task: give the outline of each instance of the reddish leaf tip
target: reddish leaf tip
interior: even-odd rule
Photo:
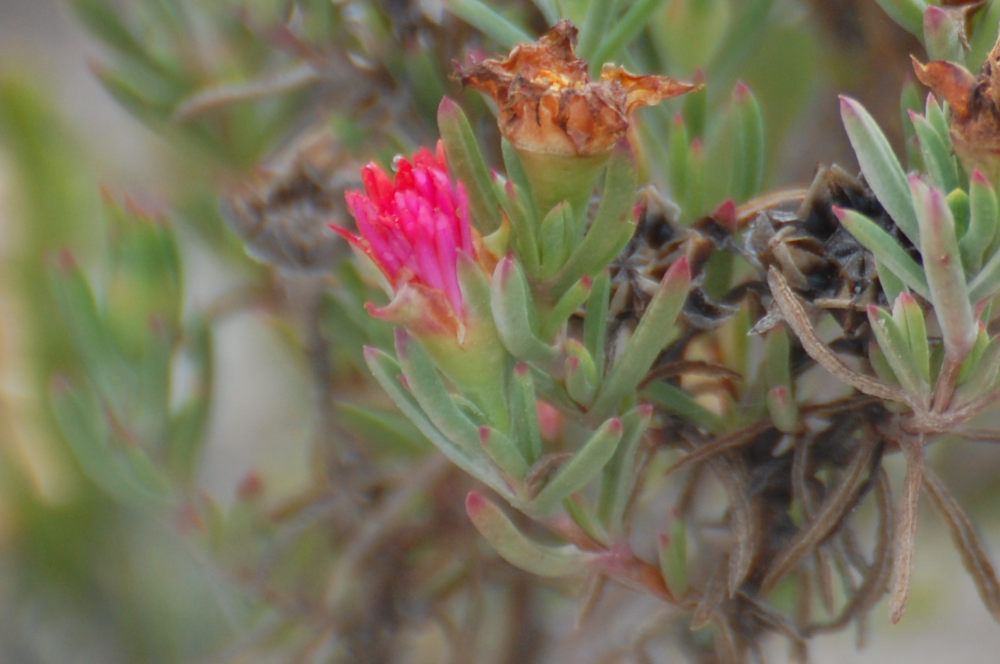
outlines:
[[[499,263],[497,267],[501,288],[507,288],[514,265],[514,261],[512,256],[508,254]]]
[[[261,475],[255,470],[249,470],[239,482],[237,489],[237,496],[240,501],[250,501],[262,495],[264,491],[264,481]]]
[[[70,380],[65,374],[57,373],[52,378],[50,384],[50,389],[58,395],[64,394],[70,391],[73,386]]]
[[[623,429],[623,425],[620,418],[615,418],[611,419],[608,425],[608,432],[615,434],[620,434]]]
[[[738,228],[737,208],[733,199],[727,199],[717,207],[711,216],[730,233],[735,232]]]
[[[530,367],[526,363],[520,362],[515,365],[514,370],[517,375],[521,377],[525,377],[529,375],[530,371]]]
[[[466,497],[466,509],[467,513],[470,517],[474,518],[485,509],[487,508],[488,503],[484,496],[478,492],[474,491],[470,491]]]
[[[458,104],[454,100],[446,96],[441,99],[438,109],[439,115],[448,114],[454,114],[458,108]]]
[[[679,278],[683,280],[690,281],[691,275],[690,263],[686,255],[683,255],[671,265],[664,276],[664,282],[672,281]]]
[[[971,179],[977,183],[983,185],[990,185],[989,181],[979,168],[975,168],[972,174]]]
[[[923,18],[925,28],[931,30],[938,30],[941,26],[948,18],[948,14],[943,8],[936,6],[930,6],[925,11]]]

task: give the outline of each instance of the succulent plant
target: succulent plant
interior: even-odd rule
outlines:
[[[97,76],[130,110],[184,146],[178,199],[162,215],[128,198],[105,197],[108,232],[104,277],[97,279],[68,251],[49,261],[36,320],[58,320],[67,337],[45,396],[55,428],[91,483],[139,515],[168,515],[230,581],[232,634],[212,643],[224,661],[558,661],[560,614],[578,597],[582,616],[611,605],[633,642],[618,654],[600,630],[585,629],[593,661],[664,661],[677,650],[693,662],[761,662],[773,635],[787,639],[793,659],[806,660],[812,636],[859,625],[887,594],[891,621],[900,621],[915,582],[917,510],[922,491],[938,509],[988,611],[1000,621],[1000,584],[983,542],[927,448],[997,438],[979,419],[1000,401],[1000,347],[993,304],[1000,291],[1000,206],[997,201],[994,32],[1000,4],[870,1],[922,42],[931,61],[911,65],[932,92],[922,103],[912,83],[903,94],[905,159],[861,100],[840,96],[840,120],[859,167],[821,164],[800,188],[777,188],[779,149],[806,93],[770,98],[779,82],[814,79],[802,53],[816,36],[797,17],[809,3],[769,0],[578,1],[408,3],[225,1],[212,9],[148,0],[121,7],[79,0],[71,4],[110,52]],[[283,495],[266,467],[247,474],[229,505],[199,489],[199,470],[216,382],[213,338],[222,320],[235,312],[262,312],[300,371],[289,392],[310,395],[309,467]],[[185,295],[183,253],[201,245],[219,255],[241,284],[207,306]],[[906,462],[901,483],[886,468],[895,454]],[[981,53],[988,59],[978,78],[966,68]],[[834,131],[812,126],[819,148]]]

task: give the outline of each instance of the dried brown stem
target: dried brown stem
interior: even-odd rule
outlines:
[[[881,597],[889,579],[891,571],[892,536],[894,532],[893,513],[891,506],[890,485],[887,474],[880,468],[877,473],[875,492],[879,514],[878,522],[880,526],[872,563],[865,575],[863,582],[837,617],[826,623],[811,625],[803,631],[808,637],[818,633],[838,631],[848,624],[851,620],[864,615]]]
[[[834,376],[864,393],[878,398],[908,404],[916,411],[918,405],[911,396],[901,389],[860,373],[852,369],[829,348],[818,336],[801,302],[779,270],[771,266],[768,271],[768,283],[772,294],[785,320],[795,333],[807,354]]]
[[[956,547],[960,554],[963,564],[973,579],[983,602],[996,621],[1000,622],[1000,580],[975,531],[972,522],[939,477],[929,468],[924,467],[923,475],[929,495],[944,517]]]
[[[350,539],[350,544],[343,553],[327,585],[326,595],[328,604],[333,605],[345,593],[350,580],[354,578],[359,565],[378,544],[390,534],[408,512],[415,498],[429,487],[442,478],[452,467],[450,463],[445,457],[435,454],[405,476],[389,497],[371,514],[365,520],[365,526]]]
[[[869,475],[872,463],[879,448],[878,442],[873,440],[863,441],[847,469],[843,480],[821,505],[814,519],[796,535],[777,556],[760,585],[760,591],[763,596],[769,593],[780,579],[792,570],[799,561],[822,542],[841,523],[846,511],[856,498],[857,494],[865,479]]]
[[[907,463],[903,489],[898,510],[898,516],[894,538],[893,572],[890,590],[889,616],[891,623],[896,623],[901,619],[908,599],[914,562],[914,553],[917,524],[919,495],[924,473],[923,436],[905,436],[899,442],[906,456]]]

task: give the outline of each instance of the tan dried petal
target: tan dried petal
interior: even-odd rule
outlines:
[[[533,44],[518,44],[504,59],[490,59],[457,69],[462,83],[489,94],[498,106],[498,125],[502,133],[517,149],[537,153],[568,156],[589,156],[607,153],[626,133],[632,113],[641,106],[652,105],[697,88],[668,77],[630,74],[619,66],[605,65],[599,82],[592,80],[588,72],[588,64],[574,54],[577,30],[569,21],[563,19]]]
[[[977,167],[994,182],[1000,174],[1000,38],[983,64],[978,76],[974,76],[960,65],[945,61],[933,61],[924,65],[912,57],[914,70],[918,79],[936,94],[946,100],[951,108],[951,133],[956,153],[970,171]]]

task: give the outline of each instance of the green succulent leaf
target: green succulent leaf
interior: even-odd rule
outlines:
[[[638,178],[633,155],[627,141],[623,141],[614,149],[608,162],[600,203],[590,228],[557,275],[553,277],[551,291],[559,295],[584,276],[593,277],[619,255],[632,236],[637,222],[631,215],[635,200]]]
[[[964,44],[966,27],[966,20],[964,15],[960,15],[932,5],[926,8],[922,19],[923,35],[923,41],[930,60],[945,60],[958,63],[964,63],[965,49]]]
[[[936,185],[943,190],[950,192],[959,186],[958,166],[952,151],[951,141],[947,134],[943,136],[937,132],[930,122],[924,117],[911,112],[911,120],[918,138],[924,165]]]
[[[632,409],[621,418],[624,428],[621,441],[614,455],[604,470],[601,483],[600,513],[603,522],[610,531],[623,534],[625,512],[635,486],[639,450],[642,438],[652,418],[653,410],[649,405],[641,405]]]
[[[517,491],[522,485],[521,483],[528,471],[529,467],[523,456],[514,442],[502,432],[483,425],[480,429],[480,444],[487,455],[504,475],[511,480],[512,487]]]
[[[964,264],[969,272],[975,273],[981,268],[984,258],[995,244],[997,236],[997,228],[1000,223],[1000,208],[993,188],[981,171],[976,168],[970,180],[969,193],[970,216],[968,228],[959,241]]]
[[[841,96],[841,118],[866,180],[883,206],[905,235],[915,244],[919,244],[919,233],[916,216],[906,176],[888,141],[873,118],[856,100]]]
[[[928,6],[925,0],[875,0],[882,8],[895,22],[918,38],[923,38],[923,16]]]
[[[587,351],[585,347],[575,340],[571,339],[566,341],[565,350],[567,356],[566,365],[566,389],[569,396],[578,404],[584,407],[588,407],[596,395],[600,381],[600,377],[593,359]]]
[[[918,302],[908,293],[901,293],[894,301],[892,316],[897,327],[905,332],[910,358],[922,382],[930,385],[930,351],[924,314]]]
[[[686,257],[682,257],[671,265],[664,275],[657,291],[647,308],[634,333],[610,370],[591,409],[592,414],[599,417],[615,408],[623,398],[635,390],[642,381],[658,355],[672,338],[667,331],[672,329],[687,297],[691,281],[690,269]]]
[[[738,82],[733,93],[734,150],[733,169],[730,190],[731,196],[738,201],[747,200],[759,191],[763,182],[765,167],[763,116],[758,102],[749,88],[742,82]]]
[[[718,414],[706,408],[693,399],[689,394],[680,388],[667,382],[657,381],[643,388],[642,394],[643,398],[651,401],[668,412],[683,418],[704,429],[709,432],[718,434],[726,430],[726,423]]]
[[[525,536],[502,511],[499,507],[479,493],[474,491],[468,494],[466,500],[466,511],[476,528],[502,558],[517,567],[542,577],[559,577],[585,573],[594,558],[593,554],[583,552],[571,545],[557,547],[538,543]]]
[[[583,488],[596,478],[615,453],[623,434],[623,422],[618,418],[612,418],[604,423],[591,437],[554,475],[530,503],[530,510],[541,515],[549,515],[565,499],[575,492]]]
[[[567,201],[563,201],[550,210],[542,220],[539,237],[539,246],[541,254],[541,264],[539,274],[540,279],[549,278],[557,272],[565,262],[573,245],[573,211],[571,206]]]
[[[87,476],[105,491],[124,504],[148,507],[165,507],[169,501],[169,484],[164,474],[154,466],[144,450],[126,447],[127,443],[116,448],[111,444],[112,435],[110,426],[99,401],[90,391],[77,388],[64,379],[58,377],[53,383],[49,398],[59,428]]]
[[[511,384],[510,432],[519,447],[522,457],[530,464],[534,463],[542,456],[543,446],[537,409],[537,399],[534,381],[530,368],[527,364],[519,363],[514,368]]]
[[[606,342],[608,328],[607,324],[609,307],[610,287],[610,276],[607,270],[603,270],[595,277],[585,311],[583,340],[584,344],[595,364],[602,373],[605,364]]]
[[[494,272],[491,290],[492,294],[492,312],[499,336],[507,349],[515,358],[539,363],[543,366],[551,366],[558,356],[558,349],[554,346],[550,346],[538,337],[537,331],[536,311],[524,273],[519,264],[513,257],[508,256],[498,263]]]
[[[492,179],[471,126],[464,112],[458,104],[445,96],[439,105],[437,120],[449,167],[454,177],[463,183],[469,200],[470,216],[473,225],[484,235],[490,234],[500,226],[500,202],[495,193]]]
[[[392,399],[400,410],[446,457],[471,476],[479,480],[509,500],[516,500],[514,495],[500,476],[481,452],[478,442],[478,430],[476,434],[476,445],[474,450],[456,443],[438,429],[424,412],[420,404],[398,379],[401,371],[400,364],[385,352],[371,347],[365,347],[366,363],[379,384]]]
[[[929,397],[930,385],[924,380],[920,370],[916,365],[910,349],[906,332],[898,326],[888,311],[873,305],[868,307],[868,315],[871,327],[883,355],[901,386],[909,393],[925,401]]]
[[[479,427],[481,423],[474,422],[459,408],[441,377],[440,373],[430,356],[419,341],[401,328],[397,328],[395,345],[398,360],[408,388],[427,416],[438,429],[453,442],[474,455],[479,442]]]
[[[923,269],[890,235],[865,215],[853,210],[834,207],[834,212],[847,230],[866,248],[871,251],[880,265],[886,268],[909,288],[926,298],[930,292]]]
[[[946,353],[952,361],[959,362],[964,359],[975,341],[977,330],[970,300],[956,234],[954,219],[941,191],[924,183],[918,176],[912,176],[910,182],[920,226],[920,247],[931,300],[941,329]]]
[[[619,55],[626,45],[632,42],[640,31],[645,28],[654,12],[663,4],[665,0],[636,0],[623,15],[614,24],[611,28],[602,34],[599,45],[596,49],[590,61],[592,71],[597,72],[604,63],[616,60],[621,61]]]
[[[681,597],[686,593],[688,585],[688,551],[686,525],[682,519],[675,518],[671,520],[670,534],[661,533],[658,539],[658,557],[661,573],[667,586],[675,597]]]
[[[478,0],[447,0],[445,7],[449,12],[471,25],[505,49],[509,49],[520,43],[530,43],[536,40],[522,28],[514,23],[485,3]]]

